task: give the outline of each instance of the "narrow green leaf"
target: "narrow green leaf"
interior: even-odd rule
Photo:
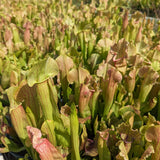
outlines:
[[[55,146],[56,146],[56,138],[54,128],[55,128],[54,121],[50,120],[46,120],[46,122],[45,120],[41,127],[42,134],[43,133],[47,135],[47,139]]]
[[[71,127],[71,160],[80,160],[79,147],[79,124],[77,115],[76,111],[76,107],[75,104],[72,104],[71,107],[71,113],[70,117],[71,121],[70,119]]]
[[[99,160],[111,160],[111,154],[108,148],[107,143],[109,137],[109,133],[106,131],[102,131],[104,132],[99,132],[98,142],[98,146]]]
[[[35,116],[32,111],[29,107],[26,107],[26,113],[28,120],[29,121],[31,121],[29,122],[33,125],[31,126],[37,127]]]

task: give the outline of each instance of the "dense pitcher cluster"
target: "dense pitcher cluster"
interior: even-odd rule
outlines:
[[[60,159],[73,160],[85,160],[89,159],[98,160],[109,160],[113,159],[120,160],[143,160],[147,159],[156,160],[160,159],[160,73],[160,25],[155,32],[154,21],[146,19],[145,15],[138,11],[130,15],[130,10],[126,8],[127,0],[102,0],[96,1],[92,0],[91,3],[76,2],[60,0],[47,0],[43,1],[31,0],[26,0],[22,1],[16,0],[9,1],[1,0],[0,3],[0,122],[0,153],[5,153],[9,152],[14,153],[15,158],[39,160],[56,160]]]

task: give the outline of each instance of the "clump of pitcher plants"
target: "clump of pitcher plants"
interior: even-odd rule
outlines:
[[[16,0],[10,1],[1,0],[0,5],[0,122],[0,153],[11,153],[16,158],[20,160],[25,160],[29,159],[36,160],[82,160],[80,159],[109,160],[113,159],[120,160],[156,160],[160,159],[159,149],[160,143],[160,44],[159,38],[160,32],[154,30],[154,22],[150,20],[146,20],[145,15],[137,11],[131,15],[129,10],[124,7],[127,0],[115,1],[117,0],[108,0],[93,1],[88,4],[83,3],[73,4],[76,2],[62,0],[58,1],[50,0],[42,1],[28,0],[20,1]]]

